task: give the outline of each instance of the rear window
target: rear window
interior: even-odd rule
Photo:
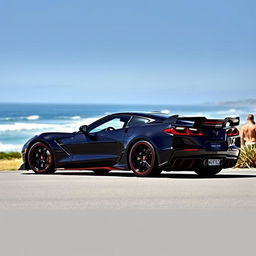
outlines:
[[[145,118],[146,117],[141,117],[133,116],[129,123],[128,122],[128,127],[131,127],[145,125],[147,123],[154,121],[153,119]]]

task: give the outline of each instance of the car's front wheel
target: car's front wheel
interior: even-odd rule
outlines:
[[[222,169],[221,167],[202,167],[195,171],[199,176],[208,177],[214,176],[215,175],[219,173]]]
[[[143,140],[140,140],[135,143],[132,147],[129,153],[129,164],[131,169],[137,177],[138,176],[142,177],[151,176],[158,176],[161,172],[161,171],[158,167],[157,163],[157,159],[155,150],[152,144],[147,141]]]
[[[54,168],[54,163],[52,151],[47,145],[41,142],[37,142],[31,146],[29,150],[27,158],[30,169],[34,171],[36,173],[44,174],[48,173],[52,173],[56,170]]]

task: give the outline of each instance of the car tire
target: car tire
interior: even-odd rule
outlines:
[[[54,160],[52,151],[49,146],[44,143],[40,142],[35,142],[30,148],[28,152],[27,158],[30,169],[39,174],[45,174],[54,173],[55,171],[54,164]]]
[[[203,167],[195,171],[199,176],[206,177],[211,177],[219,173],[222,169],[221,167]]]
[[[158,168],[158,166],[156,152],[153,146],[150,142],[143,140],[141,140],[134,143],[129,152],[129,165],[134,174],[139,177],[146,177],[159,176],[162,170]]]

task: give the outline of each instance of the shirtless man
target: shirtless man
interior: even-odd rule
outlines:
[[[241,144],[242,146],[247,145],[256,145],[256,126],[254,120],[254,116],[251,114],[249,114],[247,118],[247,124],[244,125],[241,129]]]

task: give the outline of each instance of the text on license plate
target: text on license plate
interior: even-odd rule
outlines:
[[[221,150],[221,144],[211,144],[210,146],[211,150]]]
[[[208,166],[217,166],[221,165],[221,159],[208,159]]]

